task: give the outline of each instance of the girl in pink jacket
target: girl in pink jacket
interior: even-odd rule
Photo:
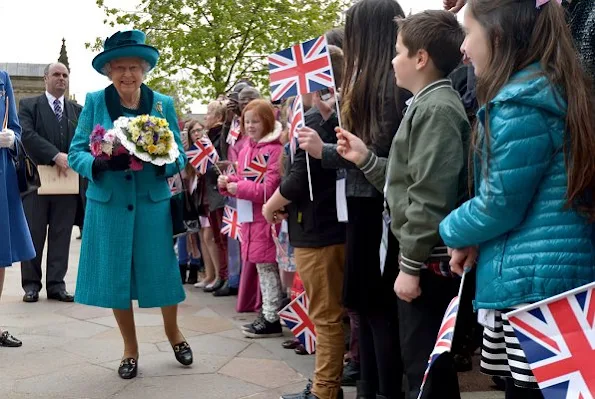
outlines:
[[[242,237],[242,260],[256,264],[263,302],[261,315],[251,324],[244,326],[243,333],[249,337],[256,338],[282,336],[282,330],[277,313],[280,302],[282,288],[276,258],[276,249],[270,226],[262,215],[262,206],[275,191],[280,183],[280,168],[279,163],[282,150],[281,137],[281,124],[275,121],[274,107],[266,100],[256,100],[249,103],[243,111],[241,119],[242,130],[250,139],[239,153],[237,175],[227,176],[221,175],[218,179],[218,185],[222,194],[250,202],[252,210],[252,221],[242,223],[241,233]]]

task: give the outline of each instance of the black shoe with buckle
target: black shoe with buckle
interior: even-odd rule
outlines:
[[[118,371],[120,378],[125,379],[131,379],[137,376],[138,368],[138,364],[137,359],[133,358],[126,358],[121,361]]]
[[[20,347],[22,346],[22,342],[13,336],[7,331],[5,331],[0,334],[0,346],[5,347]]]
[[[245,336],[252,338],[262,338],[279,337],[283,335],[282,329],[279,319],[273,322],[269,322],[264,318],[261,320],[256,320],[249,329],[242,331]]]
[[[180,343],[173,346],[174,353],[176,358],[178,362],[185,366],[190,366],[193,362],[193,354],[191,349],[189,345],[186,341]]]

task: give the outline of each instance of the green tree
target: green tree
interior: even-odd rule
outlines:
[[[112,26],[119,25],[132,26],[147,33],[148,41],[160,50],[161,56],[158,66],[151,74],[148,84],[171,95],[175,94],[180,105],[187,104],[193,99],[207,100],[226,92],[241,78],[249,78],[262,89],[268,92],[268,69],[266,56],[296,43],[318,36],[339,23],[341,12],[350,1],[344,0],[140,0],[137,10],[129,11],[108,7],[103,0],[96,0],[97,5],[103,9],[107,17],[104,22]],[[102,41],[98,39],[92,47],[100,50]]]

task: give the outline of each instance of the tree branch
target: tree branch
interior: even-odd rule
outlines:
[[[249,44],[253,43],[254,37],[249,42],[249,34],[254,28],[254,27],[260,6],[258,3],[252,11],[252,17],[249,23],[249,27],[245,32],[243,42],[239,48],[234,59],[229,68],[227,77],[225,82],[225,86],[228,86],[233,75],[233,72],[242,55],[245,51]]]

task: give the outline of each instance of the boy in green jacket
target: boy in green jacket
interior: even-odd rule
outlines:
[[[465,199],[467,190],[466,165],[470,127],[462,101],[446,77],[457,67],[462,57],[459,49],[464,39],[464,32],[453,14],[443,11],[426,11],[398,21],[399,29],[396,47],[397,55],[392,61],[398,86],[408,90],[414,95],[392,143],[389,158],[378,158],[360,139],[350,133],[338,128],[338,151],[343,157],[357,165],[376,188],[384,193],[390,216],[390,230],[400,244],[399,266],[400,270],[394,288],[399,300],[399,327],[404,368],[409,384],[409,398],[417,398],[429,357],[433,349],[444,313],[449,303],[457,293],[459,281],[449,273],[447,249],[442,242],[439,233],[439,223]],[[458,394],[458,384],[455,373],[451,369],[432,372],[433,378],[426,382],[424,398],[432,390],[430,385],[440,387],[436,397],[457,397],[444,395],[445,389]],[[392,263],[398,259],[386,259]]]

